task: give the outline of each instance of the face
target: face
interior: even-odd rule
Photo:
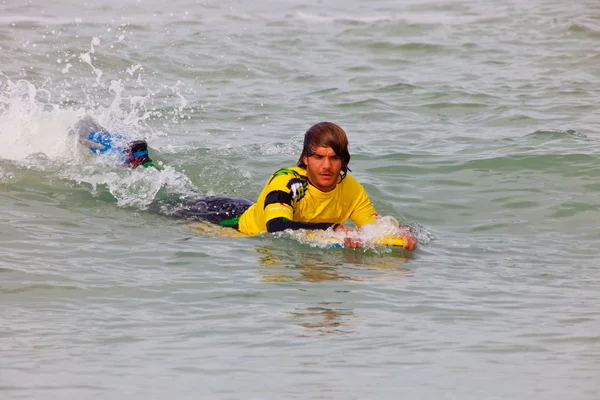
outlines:
[[[306,164],[307,176],[312,185],[324,192],[328,192],[334,189],[337,184],[342,165],[342,161],[329,146],[320,146],[315,148],[313,154],[310,156],[304,156],[302,161]]]

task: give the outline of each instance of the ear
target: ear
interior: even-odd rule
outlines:
[[[308,165],[308,158],[305,154],[303,157],[302,155],[302,160],[305,165]]]

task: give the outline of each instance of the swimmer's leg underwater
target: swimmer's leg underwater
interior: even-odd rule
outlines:
[[[168,201],[162,200],[152,204],[149,210],[161,214],[194,221],[206,221],[220,226],[232,228],[238,230],[240,217],[254,202],[244,198],[216,196],[209,196],[207,197],[200,197],[194,200],[185,202],[176,201]]]

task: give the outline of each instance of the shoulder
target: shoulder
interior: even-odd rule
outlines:
[[[272,174],[267,184],[268,191],[275,191],[273,190],[282,191],[292,194],[292,198],[298,200],[304,197],[307,189],[308,183],[305,170],[297,167],[293,167],[291,168],[284,168],[279,170]]]
[[[348,173],[346,173],[345,177],[341,180],[340,185],[344,186],[345,187],[362,187],[362,186],[355,177],[351,175]]]
[[[292,179],[306,179],[306,172],[304,169],[297,167],[293,167],[289,168],[283,168],[278,170],[272,174],[269,180],[269,184],[275,180],[282,181],[288,181]]]

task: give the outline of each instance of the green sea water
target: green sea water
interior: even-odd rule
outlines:
[[[10,399],[398,399],[597,399],[600,392],[600,335],[598,247],[600,236],[600,126],[597,109],[600,101],[600,2],[474,1],[273,2],[115,1],[46,4],[0,0],[0,397]],[[349,135],[352,174],[364,185],[379,213],[414,227],[420,246],[413,254],[396,248],[323,249],[280,235],[237,237],[147,211],[154,199],[188,197],[195,191],[255,199],[272,172],[297,162],[304,132],[314,123],[326,120],[338,123]],[[127,138],[145,137],[161,170],[127,170],[83,150],[66,131],[86,114]]]

